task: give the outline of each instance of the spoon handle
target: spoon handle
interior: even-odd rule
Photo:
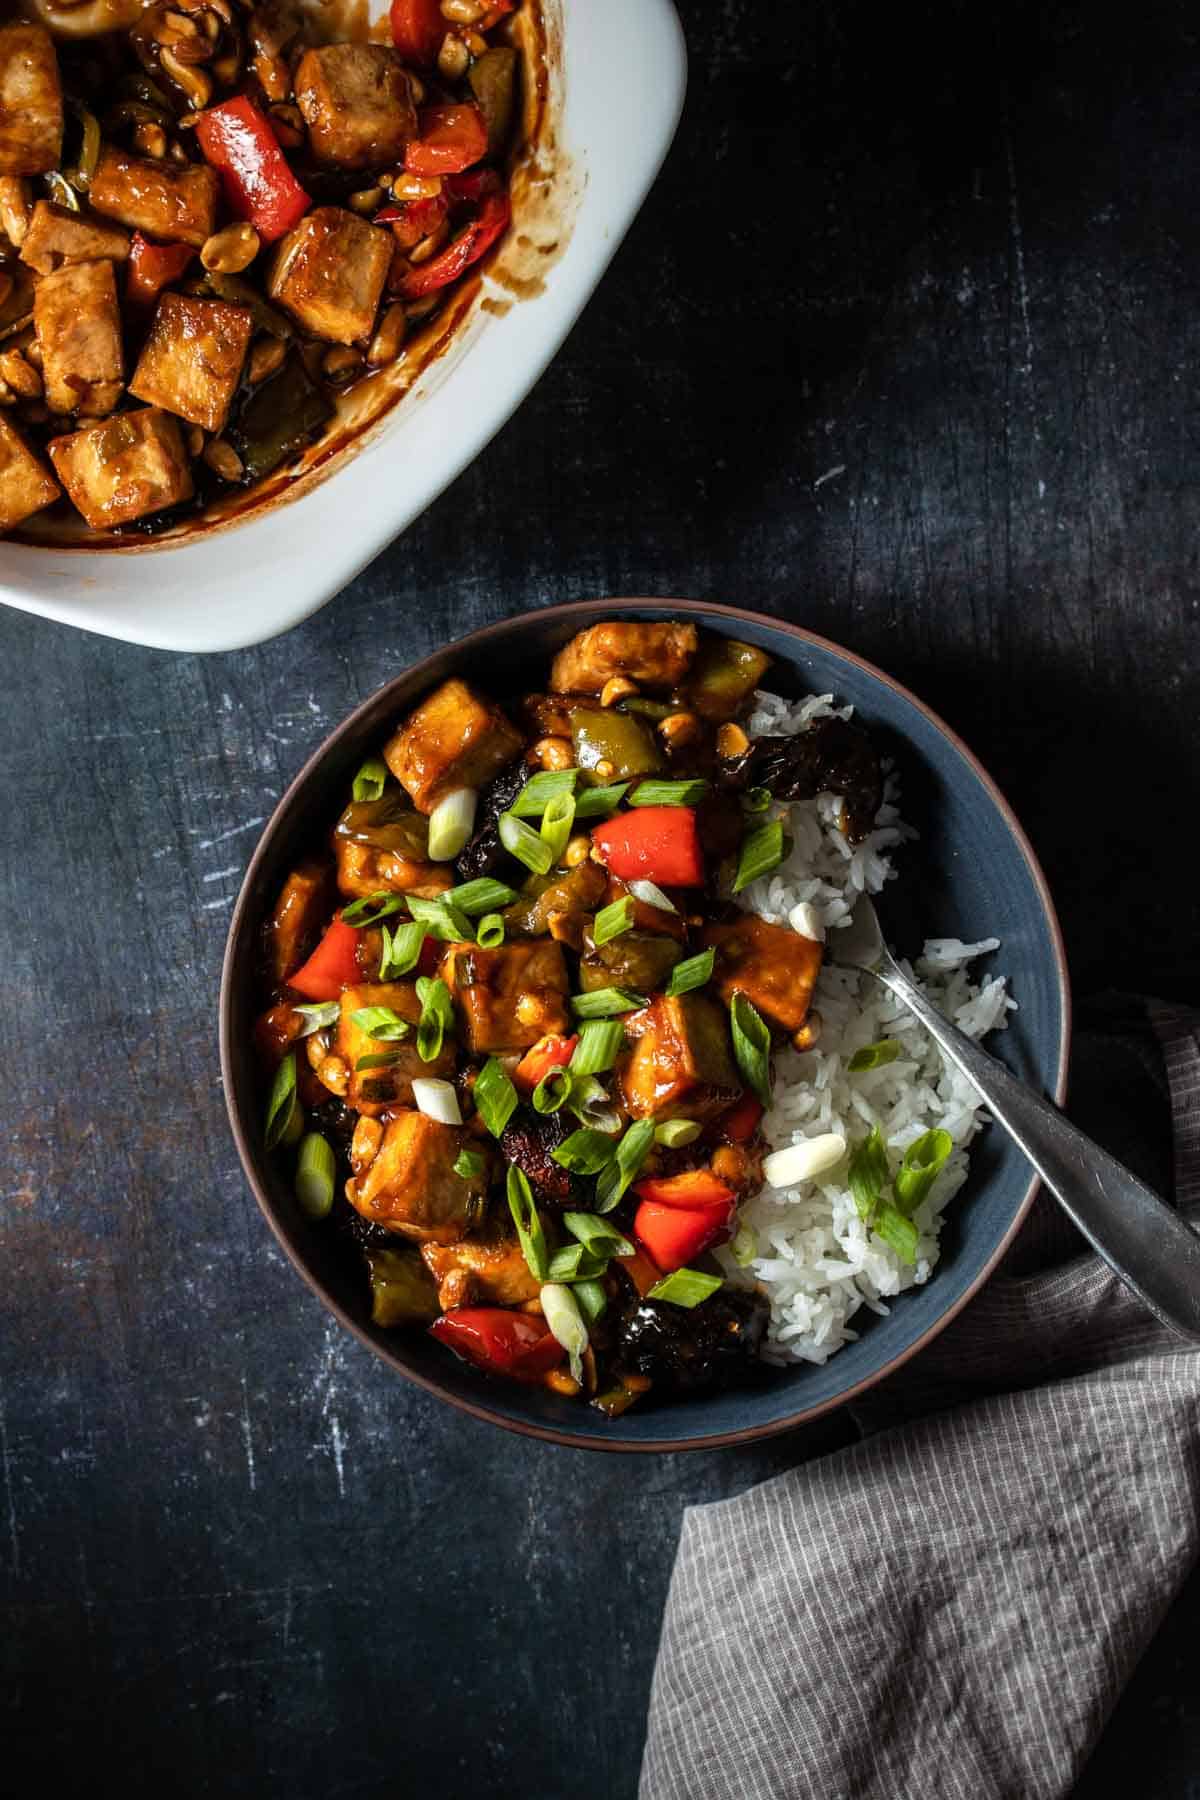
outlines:
[[[1045,1183],[1081,1231],[1108,1264],[1166,1326],[1200,1343],[1200,1236],[1152,1190],[1067,1120],[1062,1112],[946,1020],[899,970],[888,966],[875,974],[917,1017],[946,1054],[977,1088],[992,1115],[1018,1144]]]

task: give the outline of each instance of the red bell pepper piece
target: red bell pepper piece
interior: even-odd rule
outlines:
[[[494,0],[487,12],[479,21],[475,29],[484,34],[491,30],[506,16],[515,10],[516,0]]]
[[[728,1236],[735,1209],[732,1199],[697,1208],[686,1208],[676,1205],[666,1205],[643,1199],[634,1217],[633,1228],[635,1236],[664,1274],[689,1264],[704,1251]]]
[[[490,195],[499,192],[502,186],[501,179],[495,170],[484,167],[445,177],[444,191],[452,200],[477,204]]]
[[[456,280],[470,265],[479,260],[508,226],[511,216],[511,206],[507,193],[491,194],[485,199],[478,214],[450,244],[445,250],[425,263],[408,270],[397,285],[397,290],[403,298],[415,299],[441,288]]]
[[[432,66],[436,61],[441,45],[450,28],[441,11],[439,0],[391,0],[390,21],[393,43],[405,61],[420,67]]]
[[[421,113],[419,119],[419,137],[409,141],[405,148],[404,167],[408,173],[424,177],[451,175],[469,168],[486,154],[488,146],[487,125],[481,110],[470,103],[427,107]]]
[[[648,1177],[636,1183],[634,1189],[639,1198],[663,1205],[684,1208],[699,1208],[731,1202],[735,1197],[732,1189],[707,1168],[698,1168],[664,1178]]]
[[[762,1104],[753,1093],[748,1092],[718,1120],[718,1129],[731,1143],[747,1142],[753,1135],[764,1112]]]
[[[562,1361],[565,1353],[541,1318],[503,1308],[459,1308],[443,1315],[429,1327],[431,1335],[479,1368],[523,1381],[535,1381]]]
[[[530,1094],[551,1069],[568,1065],[578,1042],[578,1034],[567,1037],[556,1034],[547,1034],[530,1048],[517,1066],[514,1075],[515,1084]]]
[[[389,225],[398,244],[405,249],[411,248],[438,228],[449,213],[449,201],[443,195],[388,206],[375,215],[373,222],[377,225]]]
[[[331,922],[310,958],[288,979],[288,986],[313,1001],[331,1001],[339,998],[343,987],[358,981],[360,973],[357,958],[358,930],[346,924],[339,916]]]
[[[703,885],[704,869],[694,809],[684,807],[648,806],[630,810],[592,829],[592,838],[610,872],[624,880],[648,879],[663,887],[690,887]]]
[[[196,253],[192,247],[180,244],[156,244],[135,230],[130,243],[126,281],[126,299],[131,306],[149,308],[155,305],[162,289],[181,278]]]
[[[226,201],[237,217],[248,220],[264,242],[272,243],[284,235],[312,205],[311,198],[296,180],[265,113],[246,96],[237,96],[201,112],[194,133],[207,162],[220,171]]]

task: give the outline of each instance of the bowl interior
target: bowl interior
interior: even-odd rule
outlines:
[[[640,1449],[699,1447],[785,1428],[839,1403],[886,1372],[961,1306],[1005,1245],[1033,1192],[1029,1166],[1011,1142],[991,1127],[973,1145],[971,1179],[946,1216],[940,1260],[929,1284],[899,1297],[887,1317],[856,1316],[861,1335],[823,1365],[767,1372],[751,1387],[634,1409],[612,1425],[588,1407],[542,1391],[490,1380],[468,1368],[421,1334],[384,1333],[369,1323],[364,1287],[342,1245],[302,1216],[281,1174],[261,1149],[261,1089],[249,1046],[255,999],[255,940],[262,919],[292,861],[335,819],[358,763],[422,693],[453,671],[500,695],[525,691],[570,634],[601,618],[691,616],[709,629],[757,642],[776,658],[767,684],[790,695],[827,691],[852,704],[900,770],[902,815],[921,832],[918,843],[902,851],[894,917],[905,952],[929,935],[1000,938],[1002,948],[988,962],[1007,974],[1019,1006],[1008,1029],[988,1044],[1010,1068],[1048,1093],[1059,1092],[1064,1070],[1069,1005],[1057,920],[1029,848],[992,784],[944,726],[887,677],[824,640],[735,609],[666,602],[596,602],[529,614],[476,634],[399,677],[361,707],[317,753],[283,799],[255,854],[231,926],[222,1000],[222,1039],[227,1098],[244,1165],[273,1227],[299,1269],[346,1324],[397,1368],[457,1404],[505,1425],[597,1447]]]

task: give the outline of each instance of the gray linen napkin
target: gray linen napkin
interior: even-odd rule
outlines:
[[[1200,1353],[1160,1327],[1091,1253],[1051,1201],[1042,1196],[1002,1270],[930,1348],[869,1396],[858,1412],[863,1442],[792,1470],[736,1498],[686,1512],[653,1684],[640,1800],[993,1800],[1047,1800],[1069,1794],[1117,1698],[1196,1557],[1200,1538]],[[1139,1156],[1128,1118],[1156,1038],[1169,1084],[1177,1206],[1200,1210],[1200,1014],[1154,1003],[1117,1009],[1078,1054],[1110,1129],[1079,1119],[1150,1179],[1155,1145]]]

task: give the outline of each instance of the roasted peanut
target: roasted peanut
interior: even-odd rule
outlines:
[[[252,345],[248,361],[246,378],[250,385],[257,385],[279,369],[286,356],[286,344],[284,340],[264,335]]]
[[[205,463],[222,479],[229,482],[236,482],[242,479],[244,472],[244,466],[233,446],[223,439],[212,439],[205,447],[202,456]]]
[[[407,330],[407,321],[403,307],[397,303],[386,308],[382,314],[367,352],[367,363],[373,367],[378,367],[394,361],[402,349]]]
[[[245,270],[257,255],[261,246],[258,232],[248,223],[243,221],[228,225],[208,238],[200,251],[202,265],[210,272],[224,274],[238,274]]]

